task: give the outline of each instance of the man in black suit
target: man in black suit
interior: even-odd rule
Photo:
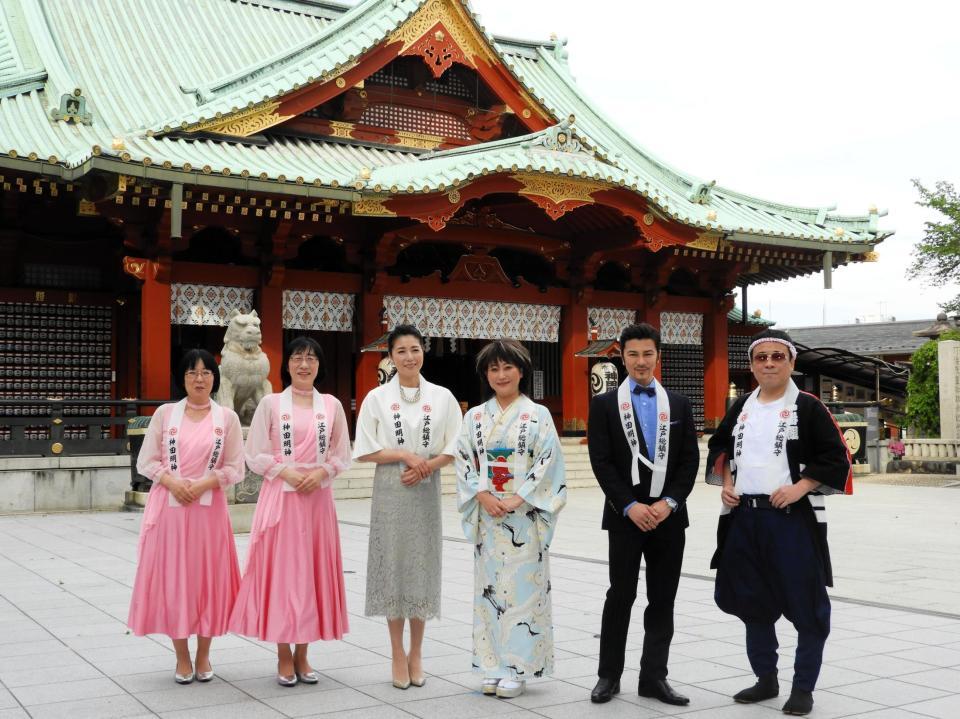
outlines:
[[[632,605],[636,597],[641,558],[646,562],[647,607],[644,614],[644,639],[638,693],[674,705],[688,705],[689,699],[676,693],[667,682],[667,663],[673,632],[673,606],[679,582],[688,518],[685,501],[693,487],[699,468],[699,452],[691,405],[687,397],[664,389],[653,376],[660,358],[660,332],[647,323],[625,327],[620,336],[621,353],[628,376],[617,390],[598,395],[591,402],[588,430],[588,445],[592,468],[606,497],[602,526],[608,533],[610,582],[602,618],[598,680],[590,699],[596,703],[608,702],[619,690]]]

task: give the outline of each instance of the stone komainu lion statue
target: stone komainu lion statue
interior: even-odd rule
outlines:
[[[249,426],[256,407],[264,396],[274,391],[268,378],[269,372],[269,360],[260,347],[262,337],[259,318],[255,310],[245,315],[234,309],[229,316],[220,362],[221,380],[217,400],[222,406],[230,408],[237,412],[242,425]]]

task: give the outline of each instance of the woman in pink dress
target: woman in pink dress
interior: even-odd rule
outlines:
[[[278,684],[293,687],[298,681],[315,685],[319,678],[309,664],[307,651],[310,641],[339,639],[349,630],[338,527],[332,489],[333,478],[348,468],[351,462],[348,428],[342,405],[334,396],[319,394],[314,385],[323,375],[323,353],[318,343],[307,337],[297,337],[288,346],[281,374],[286,390],[266,396],[256,409],[246,443],[246,461],[251,471],[264,476],[252,524],[245,571],[230,622],[230,631],[278,644]]]
[[[177,660],[175,679],[176,683],[209,682],[214,675],[209,659],[211,638],[225,634],[239,583],[238,563],[224,488],[243,479],[243,437],[237,414],[211,401],[211,394],[219,388],[220,372],[212,355],[204,350],[191,350],[182,359],[178,380],[187,397],[182,401],[161,406],[153,415],[138,458],[137,471],[153,481],[143,516],[138,551],[139,558],[127,626],[137,635],[165,634],[172,638]],[[188,639],[192,635],[198,635],[195,663],[191,664]]]

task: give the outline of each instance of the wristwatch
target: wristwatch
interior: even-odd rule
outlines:
[[[669,497],[665,497],[664,500],[667,503],[671,510],[671,512],[675,512],[678,508],[679,505],[677,501]]]

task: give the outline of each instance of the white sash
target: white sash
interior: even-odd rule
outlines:
[[[279,396],[280,441],[282,460],[283,465],[293,466],[297,464],[294,459],[294,411],[292,386],[288,386]],[[314,425],[316,441],[317,455],[316,466],[323,464],[328,446],[328,432],[330,419],[326,417],[326,406],[322,396],[314,387],[312,395],[312,421]],[[283,481],[283,491],[296,491],[294,487]],[[319,485],[324,488],[330,484],[329,478]]]
[[[777,430],[771,450],[771,462],[778,459],[786,450],[786,441],[790,439],[798,439],[797,398],[799,394],[799,389],[791,378],[780,402]],[[760,388],[758,387],[749,396],[743,406],[733,433],[734,441],[734,456],[730,459],[731,472],[736,472],[738,459],[742,456],[743,438],[746,423],[750,414],[757,407]]]
[[[516,408],[519,420],[513,466],[514,493],[519,486],[526,474],[526,456],[530,442],[529,427],[530,420],[536,411],[534,403],[525,395],[521,395],[516,402]],[[478,491],[490,491],[490,464],[486,449],[484,435],[484,426],[488,421],[487,402],[485,404],[474,409],[471,417],[479,467],[479,484]],[[508,412],[512,412],[515,407],[510,407],[500,415],[502,419]],[[496,429],[496,425],[490,429],[491,436]],[[503,468],[498,462],[493,464],[498,467]]]
[[[798,424],[797,399],[800,391],[791,378],[784,394],[781,399],[777,430],[773,444],[770,449],[771,457],[767,465],[771,464],[786,452],[786,441],[799,439]],[[743,435],[749,415],[757,406],[760,388],[756,388],[750,395],[744,404],[733,432],[734,444],[734,455],[730,460],[730,469],[736,484],[737,461],[742,454]],[[816,521],[826,523],[824,496],[807,493],[806,497],[814,510]],[[731,510],[725,505],[721,506],[721,515],[729,514]],[[800,471],[804,470],[801,464]]]
[[[381,409],[388,435],[392,434],[393,440],[397,449],[404,449],[425,458],[431,458],[430,449],[434,439],[433,426],[433,416],[435,409],[435,397],[430,383],[420,376],[420,397],[418,401],[422,413],[415,426],[409,426],[401,410],[406,401],[401,396],[401,390],[399,382],[399,375],[395,374],[391,380],[384,386],[385,392]],[[424,479],[422,483],[432,481],[432,475]]]
[[[179,467],[180,463],[178,443],[183,419],[188,399],[184,399],[173,405],[167,428],[166,448],[169,470],[180,479]],[[222,407],[211,399],[210,403],[213,428],[213,443],[210,457],[207,466],[207,472],[211,471],[216,468],[223,450],[224,440],[224,413]],[[206,490],[199,499],[199,504],[209,506],[212,502],[212,490]],[[182,506],[175,498],[173,493],[169,493],[169,506]]]
[[[663,491],[669,454],[670,430],[670,404],[666,391],[659,382],[654,381],[657,405],[657,427],[653,463],[641,453],[637,430],[637,419],[634,414],[630,386],[629,376],[620,385],[617,392],[618,408],[623,431],[632,454],[631,477],[634,487],[640,483],[638,462],[641,462],[652,471],[650,497],[659,497]]]

